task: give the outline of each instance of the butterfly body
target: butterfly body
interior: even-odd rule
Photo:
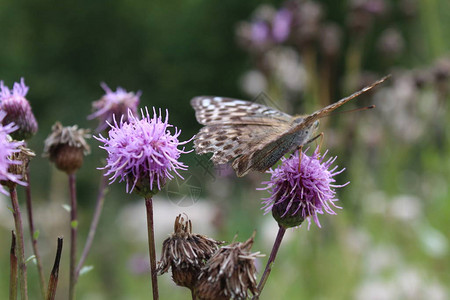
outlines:
[[[270,168],[285,154],[305,144],[311,139],[319,124],[318,120],[340,106],[384,81],[388,77],[384,77],[371,85],[349,96],[323,108],[309,115],[292,116],[270,107],[256,103],[229,98],[209,96],[200,96],[192,99],[191,104],[195,110],[197,121],[204,126],[195,137],[194,146],[197,153],[201,154],[213,152],[212,161],[217,164],[223,164],[233,160],[232,165],[238,176],[244,176],[251,170],[263,172]]]

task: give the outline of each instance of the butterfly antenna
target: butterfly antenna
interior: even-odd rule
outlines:
[[[370,105],[370,106],[359,108],[354,109],[345,111],[337,112],[332,112],[328,114],[323,116],[323,117],[327,117],[329,116],[341,114],[348,113],[363,111],[372,109],[376,107],[375,105]]]

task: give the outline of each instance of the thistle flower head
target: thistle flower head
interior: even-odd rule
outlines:
[[[189,153],[182,149],[178,149],[178,146],[183,145],[190,141],[180,142],[178,138],[181,132],[176,127],[173,134],[167,129],[173,126],[168,123],[168,113],[166,110],[166,117],[163,121],[160,110],[158,115],[153,107],[153,116],[151,116],[146,107],[145,111],[141,111],[142,119],[140,119],[133,114],[132,109],[128,110],[128,123],[122,117],[119,123],[114,117],[114,122],[110,125],[109,138],[106,138],[101,135],[94,137],[105,145],[99,147],[108,151],[107,164],[103,169],[107,170],[104,176],[110,176],[111,183],[119,178],[119,182],[126,181],[127,183],[126,191],[130,193],[134,190],[139,193],[145,196],[153,195],[165,185],[166,181],[174,178],[172,172],[181,178],[182,177],[177,170],[186,170],[187,166],[177,160],[182,153]]]
[[[9,194],[2,185],[5,184],[11,183],[15,184],[26,185],[26,183],[21,180],[23,176],[16,174],[12,173],[10,168],[13,166],[21,165],[22,161],[14,160],[13,155],[21,151],[20,150],[19,147],[24,145],[23,141],[18,142],[11,139],[10,134],[15,131],[18,127],[11,123],[6,125],[2,125],[3,124],[6,113],[0,110],[0,176],[0,180],[1,184],[0,187],[0,192],[6,195],[10,195]]]
[[[90,154],[90,148],[85,139],[90,137],[88,130],[82,129],[78,129],[78,125],[63,127],[60,122],[56,122],[52,127],[52,131],[45,141],[44,151],[43,155],[49,157],[50,161],[54,162],[57,168],[69,174],[70,174],[78,170],[82,165],[84,159],[84,155]]]
[[[176,219],[174,225],[174,233],[163,242],[161,260],[158,265],[158,273],[161,275],[167,272],[171,267],[172,273],[172,278],[177,285],[186,287],[193,290],[197,281],[201,269],[205,264],[205,262],[218,250],[218,246],[223,243],[210,238],[206,236],[192,233],[192,224],[190,220],[179,215]]]
[[[92,107],[95,112],[87,117],[88,119],[92,119],[96,118],[100,121],[96,132],[100,132],[109,128],[108,123],[113,123],[113,116],[120,119],[122,115],[127,122],[128,115],[127,113],[130,108],[133,114],[137,114],[137,108],[140,101],[141,92],[137,92],[136,94],[132,92],[127,92],[124,88],[118,87],[114,93],[105,83],[101,83],[101,87],[103,88],[106,93],[102,98],[92,103]]]
[[[311,223],[310,219],[311,217],[320,228],[321,226],[317,215],[325,212],[329,214],[336,214],[332,208],[340,208],[334,203],[337,201],[335,188],[342,187],[348,184],[340,185],[333,184],[335,181],[334,176],[344,171],[346,169],[336,170],[339,167],[330,168],[335,161],[336,157],[325,160],[326,152],[323,156],[316,150],[311,157],[301,152],[301,165],[299,171],[299,157],[297,153],[289,158],[282,158],[282,162],[280,166],[269,171],[271,174],[271,180],[263,183],[268,185],[264,189],[270,190],[271,196],[263,200],[263,208],[266,214],[271,211],[274,217],[280,226],[287,228],[301,225],[304,220],[308,219],[309,227]]]
[[[19,140],[27,139],[33,136],[38,131],[38,125],[34,115],[32,112],[31,107],[28,101],[25,97],[29,89],[24,82],[24,78],[21,79],[20,83],[15,82],[12,91],[0,80],[0,109],[7,113],[3,120],[3,124],[15,123],[18,129],[11,133],[11,135],[14,139]]]
[[[253,236],[244,243],[237,242],[224,246],[211,257],[203,268],[198,280],[195,292],[196,296],[201,300],[224,299],[247,299],[250,291],[253,295],[257,295],[256,275],[255,258],[263,256],[258,252],[252,253],[250,251],[253,244]]]

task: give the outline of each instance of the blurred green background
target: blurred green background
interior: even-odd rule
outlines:
[[[261,299],[450,299],[450,265],[450,197],[449,192],[450,158],[448,101],[450,97],[450,3],[446,0],[408,0],[328,1],[300,2],[304,23],[300,24],[287,40],[280,43],[248,41],[248,29],[257,21],[271,22],[276,10],[290,5],[277,1],[230,1],[8,1],[0,0],[0,79],[10,86],[23,76],[30,90],[27,96],[41,128],[28,144],[38,155],[30,164],[36,226],[40,231],[39,243],[47,277],[53,263],[57,236],[65,235],[65,242],[57,299],[66,299],[68,282],[69,214],[61,207],[68,201],[67,178],[41,157],[43,142],[54,122],[94,129],[98,124],[85,118],[91,113],[91,102],[104,95],[98,83],[105,82],[113,89],[120,86],[130,91],[142,91],[141,106],[160,107],[169,109],[170,122],[182,130],[182,140],[188,139],[200,129],[188,100],[197,95],[216,95],[253,100],[262,91],[271,99],[268,104],[278,106],[292,114],[310,112],[347,95],[385,74],[392,73],[393,77],[375,91],[348,105],[342,110],[374,104],[378,107],[371,111],[333,116],[322,121],[321,129],[325,134],[323,145],[346,171],[337,178],[338,183],[352,182],[338,192],[341,207],[336,216],[320,215],[321,229],[314,225],[288,231]],[[171,185],[155,199],[157,252],[170,231],[176,215],[185,211],[193,220],[194,231],[227,241],[247,239],[256,228],[257,234],[254,249],[268,255],[257,263],[262,272],[278,227],[270,215],[262,216],[260,199],[267,196],[267,192],[255,190],[268,175],[252,174],[239,179],[226,168],[216,169],[206,159],[190,154],[182,158],[190,167],[187,177],[200,194],[200,200],[178,182]],[[113,184],[109,191],[93,248],[87,262],[95,268],[81,277],[77,286],[78,299],[150,299],[149,275],[146,271],[147,255],[144,201],[136,196],[126,194],[124,184]],[[93,151],[78,174],[80,252],[85,239],[93,211],[100,172],[105,155],[93,138],[90,142]],[[8,298],[10,231],[14,228],[8,198],[0,202],[0,299]],[[175,286],[166,273],[160,279],[161,299],[190,299],[188,291]],[[36,267],[31,261],[28,265],[30,299],[40,299]],[[29,234],[26,230],[26,256],[32,255]],[[190,197],[180,200],[169,193],[178,190]],[[19,195],[25,217],[22,189]]]

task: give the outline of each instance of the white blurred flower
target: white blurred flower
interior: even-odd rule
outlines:
[[[418,219],[422,217],[422,211],[421,199],[415,196],[411,195],[397,195],[390,200],[389,213],[390,215],[399,220],[407,222],[417,221]]]
[[[186,213],[193,224],[193,232],[213,237],[215,233],[212,225],[214,216],[214,205],[207,201],[200,200],[193,205],[188,207],[179,207],[174,204],[168,199],[156,196],[153,202],[154,207],[155,239],[162,241],[173,232],[173,226],[175,218],[181,213]],[[143,202],[138,201],[124,207],[117,218],[117,222],[120,233],[126,241],[143,245],[147,243],[147,221],[145,211],[145,206]]]
[[[292,92],[301,92],[304,88],[307,78],[305,67],[301,61],[300,57],[297,52],[293,49],[288,47],[278,47],[271,50],[266,54],[266,58],[267,64],[272,71],[276,79],[287,91]]]
[[[241,89],[247,94],[252,97],[256,97],[257,96],[262,92],[267,90],[267,81],[263,74],[259,71],[255,70],[251,70],[249,71],[248,71],[241,77],[240,82]]]
[[[345,236],[345,244],[347,247],[349,251],[350,251],[354,254],[361,254],[365,253],[368,248],[369,248],[371,240],[371,236],[369,234],[365,229],[361,228],[350,228],[346,231]]]
[[[402,257],[400,253],[398,248],[392,245],[375,245],[368,251],[365,260],[365,273],[371,276],[378,275],[387,270],[394,269],[402,264]]]

